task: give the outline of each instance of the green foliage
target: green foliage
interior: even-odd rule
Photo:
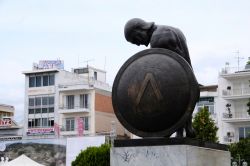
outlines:
[[[110,164],[110,145],[108,144],[104,144],[99,147],[89,147],[85,150],[80,152],[80,154],[76,157],[75,161],[72,162],[72,166],[109,166]]]
[[[218,142],[218,137],[216,135],[218,128],[215,124],[213,120],[211,119],[209,111],[208,112],[207,108],[202,108],[195,116],[192,125],[196,132],[196,138],[201,140],[203,141]]]
[[[248,162],[246,163],[250,163],[250,140],[249,138],[247,139],[243,139],[241,140],[237,143],[233,143],[229,146],[229,150],[231,153],[232,158],[233,156],[233,160],[238,161],[239,157],[241,158],[239,159],[246,159],[244,160]]]

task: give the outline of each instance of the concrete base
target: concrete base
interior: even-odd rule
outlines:
[[[228,151],[208,148],[195,146],[191,145],[162,145],[158,146],[148,146],[112,147],[110,153],[110,157],[111,166],[230,166],[230,152]]]

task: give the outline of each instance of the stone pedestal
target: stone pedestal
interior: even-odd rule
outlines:
[[[225,145],[217,144],[206,143],[194,140],[186,139],[180,140],[182,139],[148,139],[146,140],[142,139],[140,140],[133,140],[121,141],[115,142],[115,147],[112,147],[110,154],[111,156],[110,161],[112,166],[230,166],[230,153]],[[156,146],[157,140],[160,142]]]

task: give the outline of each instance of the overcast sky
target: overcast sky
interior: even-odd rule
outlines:
[[[32,63],[41,60],[54,60],[59,59],[64,60],[66,70],[80,66],[86,66],[86,61],[89,60],[89,65],[106,70],[108,83],[112,84],[115,76],[122,64],[131,56],[137,52],[147,48],[143,46],[139,47],[126,42],[123,33],[124,24],[130,19],[135,17],[140,18],[160,24],[174,26],[182,30],[186,37],[191,59],[195,74],[199,83],[206,85],[217,84],[218,73],[225,64],[225,62],[229,62],[232,67],[237,67],[236,51],[239,50],[240,57],[245,57],[240,62],[240,66],[244,65],[250,55],[250,0],[204,0],[200,1],[196,0],[107,0],[26,0],[0,0],[0,64],[1,68],[0,73],[0,103],[12,105],[16,107],[16,119],[20,120],[23,116],[24,102],[24,76],[21,71],[32,70]]]

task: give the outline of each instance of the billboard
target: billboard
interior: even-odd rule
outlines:
[[[49,135],[54,134],[54,128],[31,128],[27,129],[27,135]]]
[[[40,60],[38,64],[36,63],[33,64],[33,68],[36,69],[59,69],[63,70],[64,68],[64,61],[62,60]]]

